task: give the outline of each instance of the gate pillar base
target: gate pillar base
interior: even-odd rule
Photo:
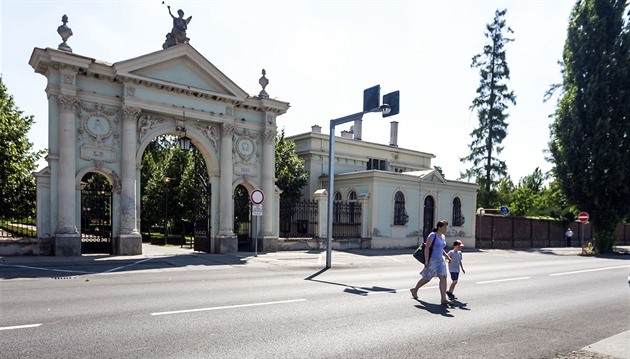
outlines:
[[[139,233],[137,234],[126,234],[122,235],[121,234],[119,238],[115,238],[114,253],[116,255],[138,255],[142,254],[142,237]]]
[[[262,239],[261,251],[264,252],[277,252],[278,248],[278,237],[264,236],[260,239]]]
[[[217,243],[218,253],[234,253],[238,251],[238,238],[234,234],[230,236],[217,236],[216,239]]]
[[[55,256],[81,256],[81,238],[79,234],[57,234],[54,239],[53,252]]]

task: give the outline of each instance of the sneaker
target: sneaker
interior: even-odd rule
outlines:
[[[449,299],[452,300],[457,299],[456,295],[455,297],[454,294],[451,292],[447,291],[446,293]]]

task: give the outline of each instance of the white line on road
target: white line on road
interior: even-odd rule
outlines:
[[[481,284],[494,283],[501,282],[512,281],[529,279],[532,277],[519,277],[517,278],[512,278],[496,280],[484,281],[476,282],[476,284]]]
[[[70,270],[54,269],[50,268],[36,267],[21,265],[12,265],[0,264],[0,266],[7,267],[13,267],[20,268],[37,270],[46,271],[60,272],[69,273],[90,274],[94,274],[94,272]]]
[[[152,316],[166,315],[175,314],[190,313],[194,312],[207,311],[239,308],[260,306],[282,304],[292,303],[299,302],[303,302],[307,299],[297,299],[295,300],[291,300],[271,302],[255,303],[238,305],[215,307],[202,308],[194,309],[182,310],[163,312],[151,313]]]
[[[22,325],[18,326],[0,327],[0,331],[3,330],[8,330],[21,329],[38,327],[42,325],[41,323],[39,324]]]
[[[111,269],[103,272],[101,273],[108,273],[120,270],[131,266],[145,262],[151,260],[151,258],[147,258],[142,260],[141,260],[127,265],[114,268]]]
[[[576,271],[567,272],[550,274],[550,276],[557,276],[575,274],[591,272],[604,270],[617,269],[622,268],[626,268],[630,267],[630,265],[624,265],[620,266],[608,267],[592,269]]]

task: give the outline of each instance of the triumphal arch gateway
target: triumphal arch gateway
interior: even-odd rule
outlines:
[[[29,62],[35,71],[47,78],[46,94],[48,99],[49,119],[47,167],[35,174],[37,179],[37,234],[39,239],[49,239],[53,255],[81,255],[81,180],[86,173],[95,172],[106,177],[112,188],[111,213],[112,254],[120,255],[142,254],[142,238],[140,233],[141,163],[144,150],[158,135],[186,136],[204,158],[211,186],[214,190],[210,205],[212,252],[224,253],[237,251],[237,238],[234,232],[234,189],[241,184],[249,191],[260,189],[265,194],[258,235],[263,251],[274,251],[278,236],[279,191],[275,186],[275,154],[276,118],[287,111],[290,104],[269,98],[265,90],[267,83],[264,71],[260,81],[263,90],[257,95],[250,95],[230,80],[187,42],[174,45],[155,52],[113,64],[73,53],[65,40],[58,48],[35,48]]]

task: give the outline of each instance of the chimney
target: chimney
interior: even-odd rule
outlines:
[[[321,126],[317,125],[313,125],[311,128],[311,132],[316,133],[321,133]]]
[[[361,140],[362,134],[362,120],[356,120],[355,119],[353,128],[354,138],[356,140]]]
[[[343,138],[352,139],[352,132],[344,130],[345,131],[341,131],[341,137]]]
[[[396,121],[392,121],[391,124],[390,139],[390,143],[389,145],[393,147],[398,147],[397,143],[398,135],[398,122]]]

